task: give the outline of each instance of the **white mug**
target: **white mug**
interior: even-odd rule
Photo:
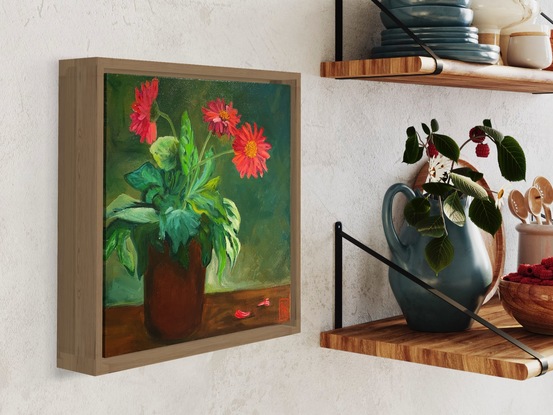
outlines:
[[[546,32],[516,32],[511,34],[508,49],[507,60],[510,66],[523,67],[537,69],[543,69],[551,65],[553,58],[552,50],[550,40],[550,33]]]

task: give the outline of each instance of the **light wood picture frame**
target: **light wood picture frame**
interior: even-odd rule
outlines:
[[[58,308],[57,367],[93,375],[98,375],[197,354],[298,333],[300,329],[300,74],[294,73],[102,58],[60,60],[59,72]]]

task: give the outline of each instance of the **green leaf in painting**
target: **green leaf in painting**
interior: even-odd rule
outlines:
[[[160,220],[158,214],[155,209],[148,207],[139,207],[133,208],[131,207],[114,212],[109,218],[116,218],[124,220],[129,222],[136,223],[156,223]]]
[[[492,128],[492,124],[490,119],[486,119],[484,120],[483,121],[483,125],[487,127]]]
[[[449,220],[456,225],[460,227],[464,226],[466,221],[466,217],[463,205],[459,196],[456,191],[449,196],[445,199],[444,203],[443,208],[444,213]]]
[[[197,167],[202,169],[200,175],[195,182],[192,187],[192,192],[196,191],[206,184],[214,171],[215,167],[212,159],[214,152],[212,148],[206,152],[204,156],[205,163],[204,163],[203,167]]]
[[[217,260],[217,274],[220,282],[227,263],[232,267],[235,265],[241,246],[240,242],[237,235],[239,231],[241,219],[239,212],[234,202],[225,198],[223,202],[226,214],[226,220],[221,223],[213,223],[212,230],[213,251]]]
[[[454,256],[454,248],[448,237],[445,235],[441,237],[431,240],[427,245],[425,249],[425,258],[431,269],[437,274],[451,264]]]
[[[206,188],[198,193],[196,193],[190,196],[189,201],[195,212],[201,214],[205,214],[210,221],[221,224],[227,220],[225,207],[223,202],[223,198],[218,191],[210,190]]]
[[[493,236],[500,228],[502,221],[502,216],[500,210],[496,207],[495,202],[489,199],[474,199],[471,203],[469,209],[469,216],[473,223],[480,228],[489,233]]]
[[[186,110],[182,115],[181,120],[181,127],[179,141],[179,150],[182,172],[186,177],[190,172],[191,168],[197,164],[199,156],[194,142],[194,135],[190,119]]]
[[[432,133],[432,141],[439,152],[444,156],[456,162],[458,161],[460,154],[460,148],[454,140],[448,136],[439,134]]]
[[[165,215],[163,215],[163,219],[160,223],[160,234],[163,239],[167,235],[171,240],[171,249],[174,254],[176,254],[180,245],[187,245],[190,238],[198,234],[200,223],[200,215],[190,208],[178,209],[172,210]]]
[[[129,231],[117,246],[116,248],[118,256],[120,262],[131,276],[135,276],[136,262],[136,251],[130,237],[130,231]]]
[[[127,208],[141,206],[142,202],[126,194],[121,194],[108,205],[105,210],[105,218],[108,219],[112,218],[116,213]]]
[[[426,198],[420,197],[416,197],[411,200],[405,205],[404,210],[404,216],[406,220],[409,225],[414,226],[420,221],[426,218],[430,215],[430,209],[431,207],[429,202]]]
[[[241,248],[241,245],[237,235],[240,229],[241,217],[239,212],[234,202],[230,199],[224,198],[223,202],[227,214],[228,222],[223,224],[223,226],[225,233],[226,251],[229,258],[231,267],[234,266]]]
[[[213,250],[213,245],[211,235],[212,234],[210,225],[203,218],[200,222],[199,233],[198,231],[197,239],[200,244],[201,248],[202,256],[202,263],[205,268],[210,264],[212,256]]]
[[[444,235],[446,230],[444,221],[442,215],[434,215],[427,218],[423,219],[416,224],[416,228],[418,232],[425,236],[436,238]]]
[[[432,132],[437,132],[439,129],[439,125],[437,120],[436,119],[432,119],[431,122],[431,126]]]
[[[482,186],[477,183],[473,181],[468,177],[454,173],[451,173],[449,177],[456,188],[464,194],[479,199],[487,199],[488,195],[487,191]]]
[[[502,142],[497,144],[498,154],[498,162],[501,173],[504,178],[510,181],[516,181],[525,180],[526,168],[526,161],[524,152],[517,141],[513,137],[505,136]]]
[[[153,247],[162,253],[164,248],[163,243],[159,237],[159,228],[158,224],[147,223],[135,226],[131,231],[131,238],[136,251],[136,274],[139,279],[144,275],[148,264],[149,248]]]
[[[222,177],[218,176],[210,180],[205,184],[204,189],[214,191],[216,191],[219,185],[221,178]]]
[[[104,255],[104,260],[107,260],[111,255],[122,238],[124,238],[126,235],[130,235],[130,227],[128,223],[119,220],[115,220],[110,223],[106,228],[105,232]]]
[[[178,147],[179,141],[174,137],[170,136],[166,136],[157,138],[155,142],[150,146],[150,152],[159,167],[164,170],[167,171],[173,170],[177,166]]]
[[[406,140],[404,153],[403,156],[403,162],[409,164],[413,164],[420,160],[422,157],[423,152],[423,148],[419,146],[418,140],[416,136],[411,136]]]
[[[163,197],[164,189],[160,187],[152,187],[143,192],[143,198],[146,203],[156,204],[159,202],[155,199],[159,196]]]
[[[131,276],[134,276],[135,272],[136,258],[136,252],[131,239],[131,229],[128,223],[118,220],[111,223],[106,229],[104,251],[104,260],[108,259],[114,251],[116,251],[120,262]]]
[[[144,191],[151,187],[163,187],[163,180],[162,176],[160,172],[154,165],[149,162],[147,162],[140,167],[136,170],[132,172],[125,175],[125,180],[134,188],[140,191]]]

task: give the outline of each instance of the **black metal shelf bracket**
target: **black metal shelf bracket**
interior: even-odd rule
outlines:
[[[343,227],[341,222],[335,222],[335,329],[342,328],[343,322],[343,240],[345,239],[362,250],[401,274],[427,291],[436,296],[450,305],[484,326],[493,332],[533,357],[540,363],[541,369],[539,376],[548,372],[548,362],[544,356],[516,339],[451,298],[420,279],[343,231]]]
[[[433,72],[424,74],[395,75],[375,76],[370,78],[377,78],[384,77],[388,78],[398,76],[420,76],[437,75],[441,73],[443,69],[443,63],[439,57],[435,54],[433,50],[414,33],[398,18],[385,6],[378,0],[371,0],[375,5],[391,19],[407,34],[434,60],[435,68]],[[343,61],[343,0],[335,0],[335,61]]]

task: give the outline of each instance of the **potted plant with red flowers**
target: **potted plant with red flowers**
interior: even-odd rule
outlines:
[[[500,229],[502,222],[501,210],[494,197],[495,192],[502,199],[504,191],[494,192],[487,185],[481,173],[467,163],[460,165],[460,154],[462,149],[469,145],[475,145],[476,156],[487,158],[490,153],[489,142],[496,146],[499,170],[507,181],[519,181],[525,178],[526,164],[524,152],[516,140],[493,128],[489,120],[471,129],[467,140],[459,147],[451,137],[439,133],[439,124],[433,119],[429,126],[423,123],[424,136],[419,135],[414,127],[408,127],[403,162],[413,164],[421,160],[425,154],[428,158],[428,175],[421,189],[414,190],[402,183],[395,184],[387,192],[384,198],[382,215],[385,235],[392,252],[394,262],[473,311],[479,308],[492,281],[492,266],[479,229],[494,235]],[[468,328],[472,320],[394,271],[390,270],[390,284],[410,327],[424,331],[458,331]],[[397,193],[403,193],[408,200],[403,211],[406,225],[399,236],[394,229],[392,218],[392,202]]]
[[[151,335],[165,341],[176,341],[184,339],[194,332],[201,322],[204,294],[206,267],[214,261],[220,279],[225,268],[234,266],[241,247],[238,236],[241,218],[236,204],[219,192],[220,177],[214,174],[216,163],[230,162],[230,155],[240,178],[261,177],[266,172],[271,146],[264,135],[264,129],[248,122],[241,123],[241,116],[231,102],[227,103],[224,98],[218,97],[201,108],[206,134],[205,139],[199,141],[193,130],[188,111],[183,112],[177,129],[170,116],[162,111],[157,99],[159,80],[155,78],[135,89],[135,100],[132,106],[130,130],[140,137],[140,142],[149,146],[151,160],[125,175],[125,181],[141,194],[139,199],[124,193],[115,198],[105,209],[105,259],[115,253],[128,273],[144,279],[144,317],[146,327]],[[157,123],[161,120],[169,124],[171,135],[158,137]],[[211,144],[215,136],[228,146],[227,150],[217,152]]]

